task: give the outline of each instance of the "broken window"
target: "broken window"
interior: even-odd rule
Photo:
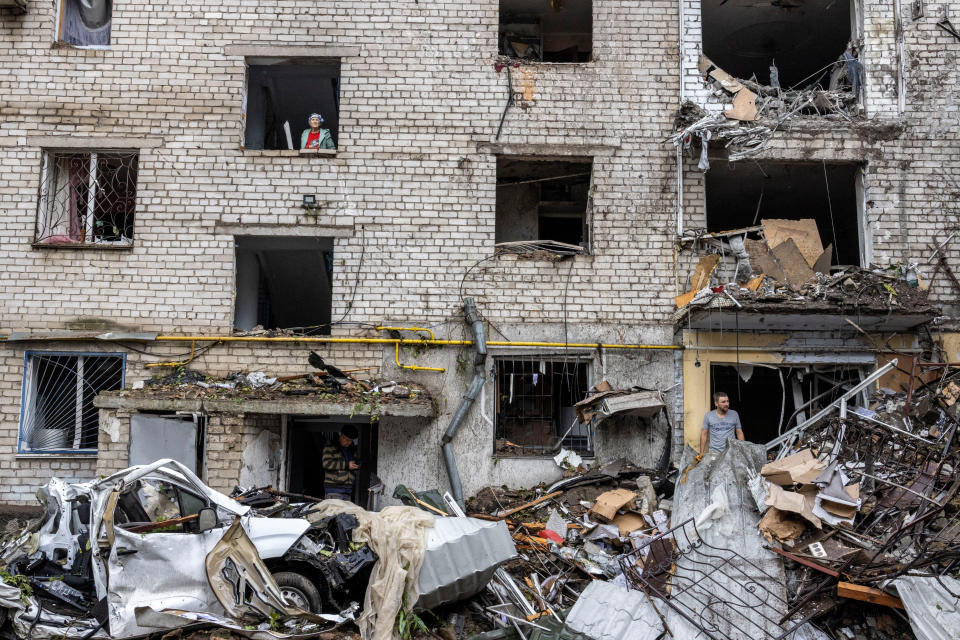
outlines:
[[[135,531],[139,528],[143,528],[143,533],[189,533],[197,531],[196,520],[178,522],[179,519],[195,515],[208,505],[206,499],[196,493],[162,479],[146,477],[137,481],[119,495],[114,516],[116,523],[126,529]],[[163,523],[167,526],[153,527],[141,527],[150,523]]]
[[[859,366],[815,366],[803,367],[775,366],[742,362],[738,364],[711,364],[710,393],[723,392],[730,397],[730,408],[738,412],[746,440],[758,443],[767,443],[828,405],[861,381],[863,373]]]
[[[258,326],[268,329],[300,329],[307,333],[329,334],[332,298],[333,241],[329,238],[243,236],[236,239],[236,295],[235,328],[241,331],[248,331]]]
[[[338,137],[340,73],[340,61],[298,58],[247,58],[247,79],[245,149],[296,150],[307,148],[336,149]],[[316,128],[312,130],[310,120],[313,114],[320,116]]]
[[[737,78],[749,79],[753,76],[763,85],[772,85],[770,67],[775,64],[779,78],[779,86],[785,89],[817,83],[826,88],[829,84],[834,62],[842,56],[852,38],[851,29],[855,0],[701,0],[702,47],[704,55],[720,68]]]
[[[591,425],[578,422],[574,405],[585,397],[589,388],[588,364],[578,358],[554,360],[527,357],[523,358],[495,358],[496,395],[495,400],[496,426],[495,451],[497,455],[551,455],[561,446],[580,452],[590,453],[594,449]]]
[[[112,0],[58,0],[58,18],[57,41],[67,44],[84,47],[109,46],[112,17]]]
[[[527,241],[553,241],[585,248],[589,247],[589,224],[588,219],[592,166],[591,158],[537,159],[501,156],[497,160],[496,243]]]
[[[46,151],[43,156],[43,168],[35,242],[46,245],[79,245],[86,244],[132,246],[137,183],[138,151],[95,151],[73,152]]]
[[[504,56],[535,61],[554,62],[586,62],[590,60],[592,48],[592,0],[499,0],[499,53]]]
[[[831,265],[861,265],[862,247],[861,219],[858,195],[860,170],[858,165],[850,163],[808,163],[740,162],[732,163],[714,162],[705,176],[707,230],[713,232],[732,230],[758,225],[764,219],[814,219],[824,248],[832,244]]]
[[[28,353],[25,369],[19,452],[36,453],[75,451],[96,453],[99,424],[99,411],[93,404],[94,397],[101,391],[123,389],[124,356],[76,353]]]

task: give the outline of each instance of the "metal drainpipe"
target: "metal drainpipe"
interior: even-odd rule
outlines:
[[[484,384],[485,372],[485,364],[487,353],[483,324],[473,299],[468,297],[464,302],[464,311],[466,320],[472,327],[476,349],[474,364],[474,375],[450,423],[443,436],[441,444],[446,468],[450,482],[452,494],[459,505],[464,506],[464,499],[462,486],[452,447],[452,440],[465,419],[468,413]]]

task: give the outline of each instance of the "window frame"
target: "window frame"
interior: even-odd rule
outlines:
[[[526,354],[500,353],[491,355],[494,361],[492,404],[493,424],[492,442],[494,458],[511,459],[533,458],[540,459],[553,458],[556,451],[546,451],[542,453],[526,452],[514,455],[497,452],[497,442],[500,431],[501,412],[497,411],[497,397],[500,392],[500,385],[498,365],[502,361],[540,360],[562,368],[565,360],[572,365],[585,367],[584,398],[589,395],[595,368],[595,358],[587,353],[558,354],[554,353],[544,354]],[[588,447],[584,449],[572,449],[583,457],[592,458],[596,453],[596,436],[593,422],[589,421],[585,426]],[[567,430],[562,424],[561,416],[553,415],[551,429],[556,432],[553,437],[558,437]],[[551,401],[555,397],[555,392],[551,392]],[[525,448],[530,448],[534,446],[519,445]]]
[[[141,154],[139,149],[121,148],[50,148],[41,149],[40,183],[38,190],[37,206],[34,219],[35,223],[32,246],[39,249],[73,249],[126,250],[135,247],[138,192]],[[86,210],[83,214],[83,241],[73,242],[54,242],[44,241],[41,237],[41,229],[50,226],[51,212],[55,199],[53,192],[57,188],[52,183],[55,179],[57,170],[55,166],[59,158],[73,155],[87,157],[89,164],[87,179],[87,197]],[[121,162],[130,162],[133,168],[133,197],[130,211],[124,214],[130,218],[131,235],[129,242],[97,240],[96,223],[96,207],[97,167],[101,154],[106,157],[113,156],[121,156]],[[87,240],[88,235],[94,238],[93,242]]]
[[[579,215],[582,225],[581,255],[594,255],[594,229],[596,174],[596,163],[597,159],[595,154],[573,155],[533,155],[526,153],[495,153],[494,158],[494,188],[499,189],[503,186],[510,186],[510,183],[500,183],[500,162],[554,163],[589,164],[589,177],[587,183],[586,199],[583,212]],[[536,218],[537,231],[536,238],[516,241],[507,241],[498,244],[508,244],[518,242],[527,242],[532,244],[551,241],[542,237],[539,229],[543,220],[567,218],[574,219],[573,215],[545,212],[541,211],[544,201],[539,196],[538,200]],[[498,206],[499,192],[496,194],[494,204],[494,234],[495,240],[497,235],[497,221],[500,211]],[[542,185],[538,187],[542,193]]]
[[[543,17],[549,12],[535,13],[521,11],[511,16],[520,20],[519,22],[507,22],[504,18],[504,0],[499,0],[498,4],[497,25],[497,41],[496,52],[498,57],[523,64],[540,65],[587,65],[595,62],[596,28],[594,0],[589,0],[590,24],[590,51],[587,60],[566,61],[545,60],[542,48],[544,34],[543,27]],[[504,35],[504,26],[518,24],[537,24],[541,49],[539,59],[531,59],[515,56],[504,52],[501,47],[501,40]]]
[[[322,55],[305,53],[292,55],[288,52],[276,52],[278,55],[243,55],[243,89],[241,107],[241,125],[239,135],[239,146],[244,155],[279,156],[322,156],[335,157],[342,148],[342,91],[344,56]],[[333,96],[336,115],[336,129],[327,127],[335,141],[335,147],[331,149],[301,149],[299,143],[303,128],[303,123],[291,123],[290,136],[294,149],[269,149],[264,146],[258,148],[248,147],[248,130],[251,120],[251,73],[254,68],[269,67],[282,67],[287,65],[304,67],[315,66],[336,65],[337,70],[336,81],[336,90]]]
[[[110,30],[109,43],[105,45],[96,44],[84,45],[71,43],[62,38],[63,20],[66,2],[70,0],[56,0],[54,8],[55,12],[54,17],[53,44],[58,47],[67,47],[86,50],[99,50],[106,51],[111,49],[113,36],[113,4],[111,1],[110,14]]]
[[[21,382],[21,401],[18,431],[17,454],[30,455],[68,455],[97,456],[99,451],[99,442],[96,448],[38,449],[33,449],[25,447],[25,429],[28,412],[36,411],[33,404],[34,398],[28,406],[28,396],[32,379],[32,358],[37,356],[44,357],[114,357],[120,359],[120,389],[125,388],[126,362],[126,354],[122,352],[93,352],[26,350],[24,354],[24,367]],[[76,393],[82,394],[82,384]],[[75,441],[78,436],[74,435]]]

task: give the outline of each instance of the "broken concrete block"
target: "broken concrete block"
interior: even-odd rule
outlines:
[[[640,507],[640,512],[644,514],[649,514],[656,510],[657,506],[657,495],[649,476],[642,475],[636,478],[638,497],[637,501]]]
[[[816,273],[821,273],[828,274],[832,263],[832,258],[833,246],[831,242],[826,248],[821,255],[816,261],[813,268]]]

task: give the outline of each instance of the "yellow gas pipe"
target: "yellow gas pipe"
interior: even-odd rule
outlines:
[[[416,365],[409,365],[401,364],[399,360],[399,352],[400,342],[395,342],[395,362],[398,368],[412,370],[434,371],[439,372],[445,372],[446,368],[432,367],[424,367]],[[431,340],[435,340],[435,336],[432,330],[427,328],[413,327],[391,327],[379,326],[375,328],[379,331],[389,330],[400,331],[423,331],[429,333]]]

